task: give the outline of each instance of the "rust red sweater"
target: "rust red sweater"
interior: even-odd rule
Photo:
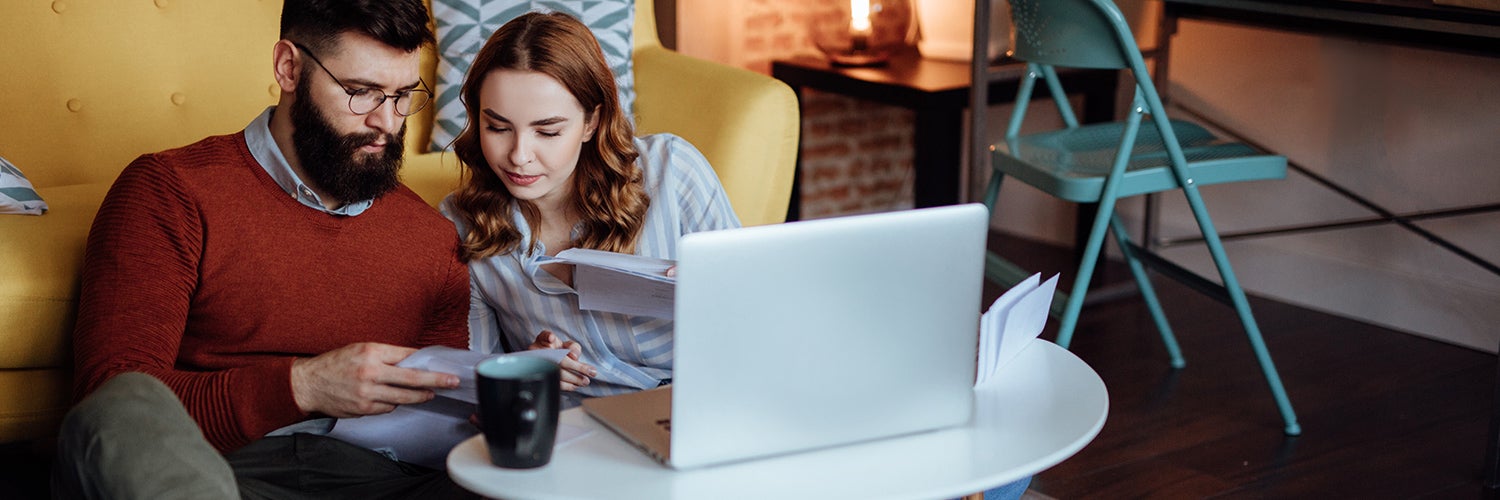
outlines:
[[[454,226],[404,186],[376,200],[371,208],[353,217],[330,215],[301,205],[278,186],[248,152],[243,133],[209,138],[182,148],[140,157],[124,170],[107,195],[89,233],[74,342],[77,393],[80,398],[117,373],[136,370],[159,378],[175,391],[212,445],[224,452],[238,448],[278,428],[312,417],[297,409],[289,386],[292,360],[312,356],[356,342],[368,341],[415,347],[437,344],[467,348],[468,272],[457,256]]]

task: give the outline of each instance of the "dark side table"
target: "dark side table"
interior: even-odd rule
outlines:
[[[964,110],[968,107],[971,72],[969,63],[926,59],[913,50],[900,53],[882,67],[836,67],[823,58],[802,56],[772,62],[772,76],[788,84],[801,97],[801,90],[810,89],[910,109],[915,112],[913,149],[914,203],[918,208],[954,204],[961,201]],[[1085,70],[1059,73],[1066,92],[1083,95],[1082,122],[1113,120],[1119,75],[1117,71]],[[1024,65],[1013,61],[1003,61],[992,65],[988,94],[990,104],[1012,102],[1015,96]],[[800,154],[787,221],[800,219],[800,192],[801,160]],[[1038,86],[1035,95],[1040,98],[1048,95],[1044,86]]]

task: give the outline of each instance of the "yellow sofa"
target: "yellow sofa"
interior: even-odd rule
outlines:
[[[0,443],[49,438],[70,402],[71,338],[85,237],[104,194],[119,171],[138,155],[191,143],[205,136],[237,132],[275,98],[270,49],[277,38],[280,0],[147,1],[89,0],[0,1],[0,73],[5,83],[0,94],[0,154],[24,171],[51,208],[44,216],[0,215]],[[652,2],[637,2],[634,61],[639,133],[674,132],[697,145],[716,168],[740,217],[749,225],[781,222],[787,206],[798,139],[798,112],[794,94],[784,84],[763,75],[684,56],[663,48],[656,35]],[[458,170],[452,154],[426,153],[432,118],[429,111],[409,119],[406,183],[434,205],[458,183]],[[427,82],[434,82],[435,62],[430,50],[424,57]]]

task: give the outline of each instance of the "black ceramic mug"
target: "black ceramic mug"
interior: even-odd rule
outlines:
[[[550,461],[556,437],[560,407],[560,369],[557,364],[544,359],[526,356],[508,356],[484,360],[476,366],[480,422],[492,463],[502,468],[523,469],[541,467]]]

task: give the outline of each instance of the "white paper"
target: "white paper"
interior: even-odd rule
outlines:
[[[675,261],[642,256],[582,248],[571,248],[559,252],[556,256],[550,258],[563,262],[617,270],[639,275],[648,279],[664,280],[669,282],[673,279],[666,276],[666,271],[675,265]]]
[[[981,317],[978,364],[975,386],[981,386],[1040,335],[1045,326],[1058,278],[1056,274],[1040,284],[1040,274],[1034,274],[1003,293]]]
[[[388,413],[355,418],[340,419],[328,436],[377,451],[395,459],[439,470],[445,469],[446,455],[457,444],[479,433],[468,418],[477,411],[477,384],[474,366],[488,358],[507,356],[532,356],[559,362],[568,354],[566,349],[531,350],[505,354],[488,354],[441,346],[431,346],[419,350],[400,362],[397,366],[448,373],[460,377],[459,388],[435,391],[436,397],[427,403],[400,406]],[[591,430],[559,424],[556,446],[580,438]]]
[[[674,311],[675,279],[666,276],[666,271],[676,263],[668,260],[587,249],[569,249],[558,253],[555,257],[543,257],[540,262],[575,264],[574,288],[579,294],[580,309],[671,319]]]
[[[981,317],[981,330],[979,352],[979,364],[976,378],[977,382],[982,382],[995,371],[1000,341],[1003,334],[1004,322],[1010,309],[1029,291],[1034,289],[1040,283],[1039,274],[1034,274],[1004,292]]]

